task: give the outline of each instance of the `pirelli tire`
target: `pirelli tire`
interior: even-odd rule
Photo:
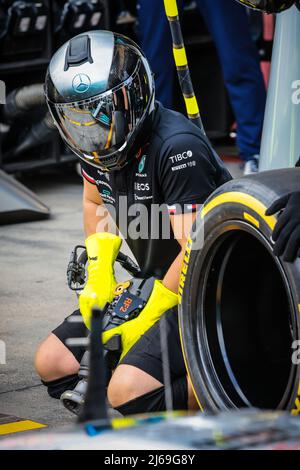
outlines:
[[[253,407],[268,409],[285,409],[296,415],[300,412],[299,358],[300,277],[300,258],[293,263],[287,263],[273,255],[272,231],[276,222],[276,216],[265,217],[265,209],[277,198],[300,187],[300,168],[270,171],[231,181],[216,190],[206,202],[199,214],[187,247],[181,275],[179,317],[181,339],[186,365],[195,395],[202,410],[213,412],[234,408]],[[204,238],[201,248],[201,232]]]

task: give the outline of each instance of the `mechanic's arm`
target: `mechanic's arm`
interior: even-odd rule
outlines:
[[[279,215],[278,219],[273,231],[272,238],[275,243],[273,249],[274,254],[277,256],[282,256],[284,261],[289,262],[293,262],[298,257],[300,257],[300,190],[287,194],[274,201],[272,205],[266,210],[266,215],[270,216],[282,211]],[[296,167],[300,167],[300,157],[296,164]]]
[[[90,183],[85,179],[83,179],[84,183],[83,192],[83,208],[84,228],[86,237],[87,237],[97,232],[96,231],[97,225],[100,220],[99,216],[97,216],[97,211],[99,206],[104,204],[103,203],[102,199],[96,186]]]
[[[116,234],[119,233],[108,211],[105,207],[96,185],[89,182],[83,177],[84,184],[83,193],[83,209],[84,227],[86,238],[93,234],[97,232],[108,232]]]
[[[177,293],[179,284],[182,263],[185,252],[185,248],[188,237],[197,214],[195,213],[186,213],[188,214],[172,215],[170,216],[171,224],[175,237],[179,244],[180,244],[181,250],[180,252],[171,265],[164,278],[163,281],[164,286],[173,291]]]
[[[83,203],[84,221],[84,227],[86,235],[85,243],[89,260],[88,267],[88,279],[84,288],[79,297],[79,305],[82,316],[86,326],[90,328],[91,312],[93,307],[97,305],[100,308],[104,308],[105,304],[113,299],[116,282],[114,272],[114,263],[120,248],[122,240],[116,233],[116,227],[111,218],[104,204],[96,186],[84,179]]]

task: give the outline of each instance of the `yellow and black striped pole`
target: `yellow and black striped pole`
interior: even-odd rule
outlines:
[[[184,98],[189,119],[201,129],[205,135],[205,131],[201,118],[197,101],[194,91],[189,69],[187,59],[178,13],[178,9],[176,0],[164,0],[165,10],[170,26],[173,44],[173,52],[178,75],[181,88]]]

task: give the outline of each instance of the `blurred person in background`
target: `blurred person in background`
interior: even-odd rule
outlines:
[[[258,52],[251,36],[250,25],[246,9],[234,1],[214,0],[196,0],[197,5],[204,19],[217,48],[225,83],[238,127],[237,142],[241,157],[244,162],[244,174],[250,174],[258,171],[258,164],[266,98],[266,91],[263,76],[261,71]],[[167,107],[172,107],[174,67],[174,62],[172,50],[172,41],[169,26],[165,13],[163,0],[139,0],[137,7],[139,23],[139,38],[141,47],[144,51],[155,74],[156,81],[157,99]],[[182,1],[179,1],[178,7],[182,6]],[[201,57],[199,57],[199,65],[201,68]]]
[[[273,231],[272,238],[274,242],[273,252],[277,257],[281,256],[285,262],[294,262],[300,255],[300,191],[294,191],[286,194],[273,202],[271,206],[266,211],[266,215],[269,216],[279,213],[278,219]],[[238,0],[241,4],[254,9],[268,13],[279,13],[291,7],[295,2],[291,0]],[[300,157],[295,166],[300,168]]]

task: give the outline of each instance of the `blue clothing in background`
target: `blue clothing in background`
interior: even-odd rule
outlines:
[[[196,0],[199,9],[214,40],[219,56],[225,82],[236,119],[238,128],[237,144],[242,158],[247,161],[259,153],[265,106],[266,94],[263,76],[260,68],[258,52],[251,35],[248,16],[245,8],[232,0]],[[168,23],[165,15],[163,0],[139,0],[138,11],[140,44],[148,59],[156,78],[156,97],[167,107],[172,108],[174,64],[171,35]],[[199,57],[199,66],[201,66],[201,57]]]

